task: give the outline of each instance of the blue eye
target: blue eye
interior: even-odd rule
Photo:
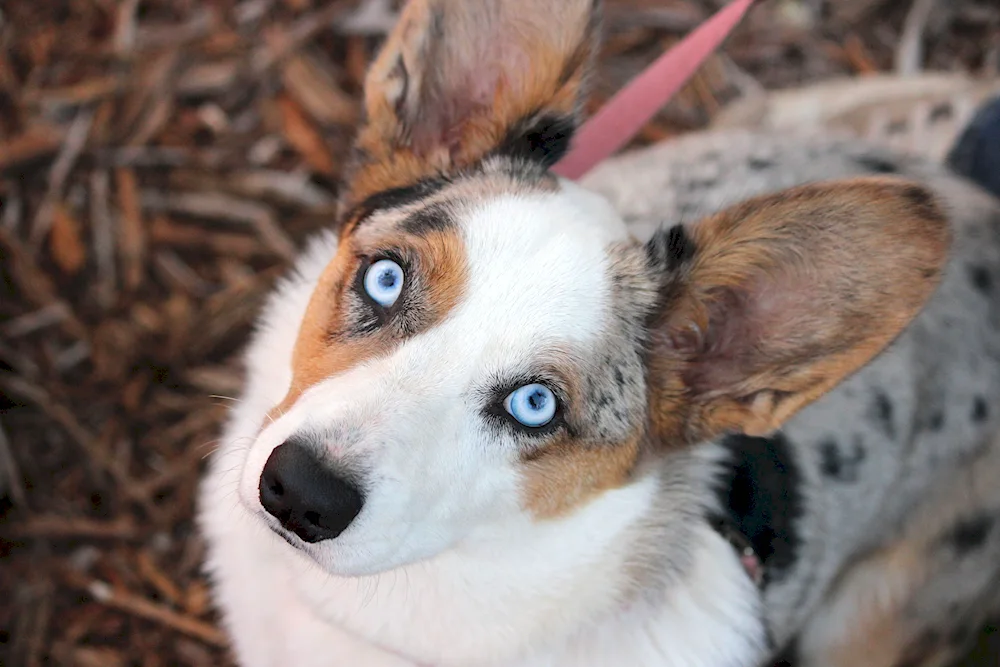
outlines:
[[[400,295],[403,286],[404,276],[402,268],[395,261],[384,259],[376,262],[367,269],[364,279],[364,288],[369,297],[381,306],[387,308],[393,305]]]
[[[504,401],[504,407],[511,416],[524,426],[535,428],[543,426],[552,420],[556,412],[557,400],[551,390],[540,384],[530,384],[521,387],[512,392]]]

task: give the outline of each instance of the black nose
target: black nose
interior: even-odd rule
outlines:
[[[288,440],[272,452],[264,467],[259,484],[260,499],[265,510],[279,520],[282,526],[293,532],[305,541],[311,543],[334,538],[343,532],[362,510],[363,500],[359,488],[326,466],[303,445]]]

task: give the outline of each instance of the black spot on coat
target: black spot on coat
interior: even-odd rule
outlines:
[[[965,555],[982,547],[986,542],[995,525],[995,517],[989,514],[983,513],[959,521],[944,534],[943,541],[950,545],[958,555]]]
[[[731,454],[731,462],[719,478],[716,492],[721,506],[727,513],[726,519],[751,542],[765,570],[766,582],[779,581],[796,561],[801,542],[798,532],[798,524],[802,515],[801,475],[786,438],[780,433],[768,438],[733,435],[726,437],[722,444]]]
[[[928,429],[933,432],[938,432],[942,430],[945,424],[945,413],[939,410],[932,413],[929,418],[927,424]]]
[[[983,422],[988,418],[989,414],[988,406],[986,400],[981,396],[976,396],[973,402],[971,417],[974,422]]]
[[[873,155],[864,155],[855,158],[855,162],[863,168],[874,173],[891,174],[897,172],[898,168],[894,163],[887,159]]]
[[[834,440],[823,441],[820,445],[820,452],[821,456],[820,471],[826,476],[841,482],[854,482],[858,479],[861,464],[867,456],[860,437],[857,437],[853,443],[850,454],[845,454]]]
[[[749,158],[748,165],[751,171],[759,171],[774,167],[775,163],[773,159],[757,156]]]
[[[891,439],[895,439],[896,435],[896,431],[893,417],[894,409],[890,398],[885,392],[877,391],[875,395],[873,408],[872,412],[875,419],[878,423],[885,434]]]
[[[978,265],[972,265],[968,267],[970,281],[976,290],[984,294],[988,294],[992,292],[993,288],[993,277],[988,268]]]

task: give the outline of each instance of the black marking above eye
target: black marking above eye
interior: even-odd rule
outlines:
[[[351,209],[343,219],[347,221],[356,220],[356,226],[360,225],[376,211],[400,208],[420,201],[438,192],[450,182],[442,177],[434,177],[421,180],[409,185],[386,189],[371,195]]]
[[[443,204],[432,204],[409,215],[400,225],[403,232],[419,236],[432,232],[446,231],[454,226],[455,222],[447,206]]]

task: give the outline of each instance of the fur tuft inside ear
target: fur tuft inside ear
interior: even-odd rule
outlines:
[[[648,245],[650,262],[662,279],[661,304],[651,323],[650,406],[653,430],[666,441],[697,442],[728,431],[764,436],[875,357],[913,320],[936,288],[947,257],[950,240],[949,226],[933,194],[921,185],[897,179],[871,178],[806,186],[745,202],[686,228],[676,227],[660,233]]]

